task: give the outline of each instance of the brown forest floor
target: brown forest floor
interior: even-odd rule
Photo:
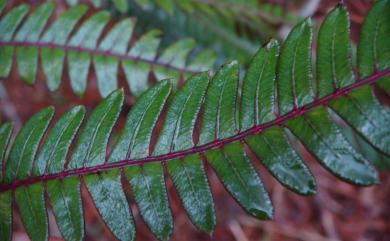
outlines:
[[[167,186],[174,219],[174,231],[171,241],[219,240],[224,241],[269,241],[363,241],[390,241],[390,177],[387,172],[380,173],[381,184],[372,187],[364,188],[356,187],[340,181],[331,175],[314,160],[310,160],[308,164],[317,181],[317,195],[310,197],[303,197],[293,193],[284,188],[267,173],[258,161],[254,162],[266,187],[270,194],[275,208],[275,217],[273,221],[259,221],[251,217],[240,208],[226,191],[212,170],[207,166],[208,176],[216,205],[217,223],[214,233],[210,236],[197,231],[186,215],[170,179],[167,177]],[[52,104],[57,108],[56,115],[58,116],[74,104],[85,104],[90,108],[94,106],[99,102],[100,98],[97,92],[95,81],[90,81],[87,94],[84,98],[76,98],[70,90],[68,81],[64,79],[60,91],[51,94],[45,86],[42,73],[40,73],[37,83],[31,87],[22,84],[16,72],[4,82],[5,93],[0,91],[0,120],[14,120],[17,129],[30,116],[41,108]],[[87,241],[93,241],[114,240],[109,231],[104,228],[92,203],[85,190],[83,190],[87,237]],[[362,21],[370,5],[368,1],[351,1],[345,1],[351,12],[352,25],[351,36],[356,42]],[[155,240],[142,220],[132,199],[131,204],[137,227],[137,241]],[[314,15],[316,19],[321,20],[331,6],[334,6],[337,1],[322,1]],[[17,214],[14,223],[14,240],[28,240]],[[49,212],[51,240],[58,240],[59,234],[53,216]],[[126,101],[129,107],[133,101],[130,96]]]

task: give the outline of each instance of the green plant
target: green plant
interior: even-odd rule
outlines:
[[[0,19],[0,78],[8,77],[11,69],[13,56],[16,56],[18,71],[25,82],[32,85],[35,81],[38,67],[38,60],[40,56],[43,71],[46,77],[48,88],[53,91],[58,89],[63,75],[65,60],[67,60],[68,72],[72,89],[78,95],[84,94],[87,86],[87,82],[90,65],[93,64],[100,94],[104,97],[117,88],[118,65],[121,66],[125,74],[130,90],[133,94],[138,95],[149,87],[148,78],[149,71],[153,73],[157,79],[174,78],[177,82],[181,78],[190,76],[189,74],[212,68],[215,60],[214,53],[208,50],[203,51],[194,56],[187,63],[187,56],[195,46],[194,39],[183,39],[174,43],[165,50],[160,56],[156,57],[160,39],[161,32],[157,30],[151,30],[137,40],[133,39],[133,44],[128,48],[135,22],[128,18],[124,19],[113,26],[110,31],[102,36],[102,32],[110,20],[109,12],[103,11],[99,12],[81,22],[79,21],[86,13],[88,7],[80,5],[71,8],[63,13],[45,30],[45,26],[53,11],[54,5],[50,3],[40,5],[30,16],[26,17],[29,9],[27,5],[19,5],[8,12],[5,16]],[[103,40],[98,43],[98,39],[103,37]],[[75,30],[77,24],[81,25]]]
[[[266,168],[281,184],[299,194],[308,195],[315,193],[316,182],[301,158],[302,152],[294,143],[298,142],[332,173],[341,179],[353,184],[365,186],[377,183],[378,179],[375,169],[349,142],[334,119],[340,118],[371,147],[385,155],[390,155],[390,110],[379,103],[370,86],[375,83],[388,91],[390,66],[390,0],[378,0],[365,20],[357,53],[359,78],[355,78],[350,58],[349,27],[348,13],[341,3],[328,14],[319,31],[317,46],[316,82],[312,78],[311,63],[312,25],[310,19],[304,20],[292,30],[280,51],[278,41],[272,40],[254,56],[242,82],[238,79],[239,67],[235,61],[224,64],[210,80],[208,72],[198,73],[189,78],[181,89],[174,93],[172,81],[166,80],[160,82],[141,95],[129,114],[120,136],[106,160],[108,139],[120,112],[124,96],[121,90],[115,91],[105,98],[93,111],[79,133],[72,154],[67,158],[71,144],[84,118],[85,110],[79,105],[61,116],[43,139],[54,112],[53,108],[49,107],[35,114],[18,133],[0,170],[0,240],[10,240],[12,219],[12,196],[19,208],[21,217],[27,232],[33,241],[46,240],[48,236],[48,224],[44,197],[47,193],[62,234],[66,240],[81,240],[83,236],[83,211],[81,205],[80,184],[85,184],[102,218],[115,236],[121,240],[133,240],[135,235],[134,224],[122,186],[131,185],[131,192],[146,223],[158,239],[167,240],[172,230],[172,219],[164,183],[163,166],[165,166],[194,225],[205,232],[211,233],[215,224],[214,206],[203,165],[205,161],[211,165],[229,192],[248,213],[260,219],[272,219],[273,211],[270,199],[248,157],[248,151],[258,157]],[[5,123],[0,130],[0,155],[4,156],[12,127]],[[368,41],[368,36],[375,36],[374,41]]]

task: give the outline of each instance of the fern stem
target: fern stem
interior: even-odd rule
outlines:
[[[143,62],[152,65],[160,66],[164,68],[169,69],[180,72],[192,74],[197,73],[196,71],[183,67],[184,68],[179,68],[170,64],[158,62],[157,59],[151,60],[138,57],[131,56],[127,54],[120,54],[114,53],[110,51],[104,51],[97,49],[92,49],[81,47],[65,45],[56,44],[52,43],[32,42],[26,41],[17,42],[11,41],[0,41],[0,47],[10,46],[17,47],[26,47],[43,48],[47,48],[52,49],[56,48],[65,50],[66,52],[73,51],[80,52],[84,52],[88,53],[92,55],[98,55],[108,57],[112,57],[122,61],[123,60],[127,60],[135,62]]]
[[[214,141],[206,144],[182,151],[168,153],[163,155],[149,157],[137,160],[124,160],[113,163],[106,163],[101,165],[90,167],[84,167],[72,170],[68,170],[58,173],[32,177],[22,180],[7,184],[0,185],[0,192],[4,192],[15,189],[19,187],[30,185],[34,183],[47,181],[57,179],[62,179],[66,177],[79,175],[96,174],[108,169],[123,168],[128,166],[141,165],[152,162],[164,162],[173,159],[181,158],[191,154],[202,153],[211,149],[217,148],[232,142],[244,139],[246,136],[257,134],[265,130],[274,126],[281,125],[286,121],[302,115],[315,108],[321,106],[327,106],[328,102],[332,100],[346,95],[352,91],[362,86],[369,84],[373,84],[377,81],[387,76],[390,76],[390,68],[376,73],[375,73],[365,79],[356,81],[355,83],[340,89],[328,95],[318,99],[300,108],[297,108],[284,115],[278,117],[272,121],[263,124],[257,125],[247,130],[238,133],[231,137]]]

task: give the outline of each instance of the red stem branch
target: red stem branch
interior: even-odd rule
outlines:
[[[127,54],[122,54],[114,53],[110,51],[105,51],[97,49],[91,49],[83,47],[77,46],[62,45],[58,44],[38,42],[20,41],[22,42],[6,41],[0,41],[0,47],[12,46],[15,47],[26,47],[43,48],[47,48],[51,49],[55,48],[64,49],[66,52],[71,51],[80,52],[84,52],[88,53],[92,55],[99,55],[107,57],[111,57],[116,58],[122,60],[127,60],[135,62],[142,62],[147,63],[151,65],[160,66],[164,68],[171,69],[179,72],[190,73],[195,73],[197,72],[187,68],[179,68],[172,65],[168,63],[161,63],[156,60],[152,60],[146,59],[139,57],[131,56]]]
[[[224,139],[214,141],[200,146],[196,146],[190,149],[165,154],[158,156],[153,156],[142,159],[134,160],[124,160],[113,163],[106,163],[101,165],[90,167],[84,167],[73,170],[68,170],[58,173],[33,177],[7,184],[0,185],[0,192],[3,192],[15,189],[22,186],[27,186],[34,183],[47,181],[55,179],[62,179],[69,176],[82,175],[98,173],[108,169],[128,167],[127,166],[141,165],[152,162],[164,162],[173,159],[181,158],[191,154],[204,152],[211,149],[220,147],[229,143],[243,139],[248,136],[256,134],[274,126],[280,125],[284,122],[293,118],[300,116],[317,107],[327,105],[329,101],[346,95],[361,86],[374,83],[383,77],[390,76],[390,68],[381,72],[377,72],[366,78],[358,81],[350,85],[340,89],[331,94],[316,100],[304,106],[294,110],[269,122],[255,126],[247,130],[238,133],[234,136]]]

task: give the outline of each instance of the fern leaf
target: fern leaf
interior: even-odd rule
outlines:
[[[83,240],[84,236],[84,222],[80,189],[80,181],[78,177],[74,176],[63,180],[51,180],[47,182],[46,186],[47,193],[51,203],[53,212],[59,228],[60,232],[65,240],[73,240],[78,241]]]
[[[123,190],[120,179],[122,178],[119,170],[110,170],[96,175],[90,175],[85,177],[84,180],[89,192],[98,211],[104,222],[114,235],[116,237],[120,240],[134,240],[135,236],[135,228],[132,215]],[[115,207],[115,212],[111,209]]]
[[[125,169],[125,175],[129,182],[132,188],[132,193],[142,216],[145,222],[156,237],[160,240],[167,240],[171,234],[173,229],[173,224],[171,211],[168,202],[167,192],[166,192],[162,166],[158,163],[152,163],[144,166],[132,166]]]
[[[309,103],[313,100],[313,96],[311,80],[312,79],[311,72],[311,54],[312,32],[312,24],[310,19],[306,19],[293,28],[287,38],[281,50],[277,71],[278,75],[276,80],[277,86],[278,112],[283,115],[292,110],[303,106]]]
[[[269,196],[255,170],[239,143],[232,143],[224,146],[223,149],[217,149],[206,152],[206,158],[218,175],[227,190],[248,213],[260,219],[270,219],[273,215],[273,208]]]
[[[102,96],[106,96],[118,87],[118,74],[119,68],[123,68],[130,90],[133,94],[138,95],[149,86],[148,79],[149,72],[153,73],[157,79],[170,78],[175,78],[177,82],[183,76],[196,72],[209,69],[214,65],[215,57],[208,50],[207,55],[208,60],[200,64],[199,58],[204,58],[205,53],[202,52],[189,59],[189,53],[196,47],[193,39],[183,39],[173,44],[157,57],[160,31],[152,30],[140,37],[137,41],[133,40],[134,21],[128,18],[116,23],[106,34],[104,31],[110,19],[109,13],[104,11],[99,12],[84,20],[81,19],[86,15],[87,7],[81,5],[70,8],[64,12],[49,26],[45,27],[48,19],[52,14],[54,5],[50,2],[39,6],[28,15],[28,5],[21,5],[12,9],[0,19],[0,65],[0,77],[4,78],[8,76],[11,69],[13,56],[16,56],[18,73],[27,84],[34,84],[37,73],[39,56],[48,87],[52,91],[57,90],[60,86],[65,63],[67,62],[69,78],[72,89],[77,95],[83,95],[87,87],[90,66],[93,65],[99,91]],[[128,48],[130,42],[134,43]]]
[[[193,224],[199,229],[206,233],[211,234],[215,226],[216,219],[215,214],[214,205],[209,185],[208,184],[206,174],[201,159],[198,155],[190,155],[183,158],[169,161],[167,164],[168,171],[186,211]]]
[[[295,151],[281,128],[274,127],[260,134],[249,137],[244,140],[250,148],[271,174],[283,185],[299,194],[306,195],[314,194],[316,189],[315,181],[308,168],[300,158],[296,151]]]
[[[124,189],[129,183],[131,193],[146,224],[158,239],[167,240],[173,231],[173,221],[165,185],[164,166],[171,177],[188,215],[195,226],[210,234],[215,226],[215,212],[210,189],[204,167],[205,162],[209,163],[228,191],[249,214],[260,219],[271,219],[273,214],[271,200],[249,158],[254,155],[280,183],[298,194],[309,195],[316,192],[316,183],[304,161],[301,148],[305,148],[322,165],[337,177],[355,185],[366,186],[378,183],[378,176],[371,162],[359,149],[355,149],[348,136],[336,120],[341,118],[347,127],[358,134],[374,150],[389,158],[390,110],[380,104],[369,85],[380,82],[387,84],[390,68],[379,68],[362,79],[354,79],[350,57],[351,48],[347,38],[349,29],[348,15],[344,6],[338,5],[325,19],[318,36],[317,70],[318,74],[316,94],[312,88],[314,80],[311,75],[311,21],[306,19],[294,28],[279,52],[278,41],[272,40],[254,56],[241,85],[239,81],[239,68],[236,61],[224,64],[211,79],[206,71],[190,77],[180,89],[173,92],[173,80],[163,80],[142,94],[129,113],[126,122],[117,142],[112,148],[108,148],[108,140],[120,112],[124,97],[122,89],[112,92],[95,108],[82,128],[73,149],[71,144],[84,116],[84,109],[79,106],[73,108],[58,120],[43,138],[54,111],[49,107],[32,116],[16,136],[5,162],[1,159],[0,208],[0,239],[8,241],[12,235],[12,196],[19,209],[21,218],[30,239],[34,241],[47,240],[48,232],[46,202],[50,202],[60,230],[66,240],[82,240],[84,236],[83,217],[80,188],[85,185],[96,207],[107,226],[119,240],[135,240],[135,226]],[[0,127],[0,155],[3,159],[11,131],[10,123]],[[172,55],[168,52],[161,58],[172,63],[183,54]],[[376,1],[373,9],[389,7],[390,0]],[[140,45],[139,54],[155,57],[154,53],[142,52],[145,47]],[[382,66],[388,66],[390,58],[381,58]],[[45,200],[45,191],[49,198]]]
[[[351,50],[349,38],[349,23],[347,11],[343,5],[341,5],[330,12],[321,26],[319,33],[317,51],[317,76],[318,96],[321,97],[325,96],[333,92],[334,88],[339,89],[354,82],[354,78],[352,70],[351,58],[350,54]]]
[[[11,191],[9,191],[0,193],[0,237],[3,240],[11,240],[12,210],[12,205],[11,203],[12,195]],[[0,128],[0,181],[3,182],[3,178],[5,162],[4,161],[5,154],[12,130],[12,125],[9,123],[3,124]]]

